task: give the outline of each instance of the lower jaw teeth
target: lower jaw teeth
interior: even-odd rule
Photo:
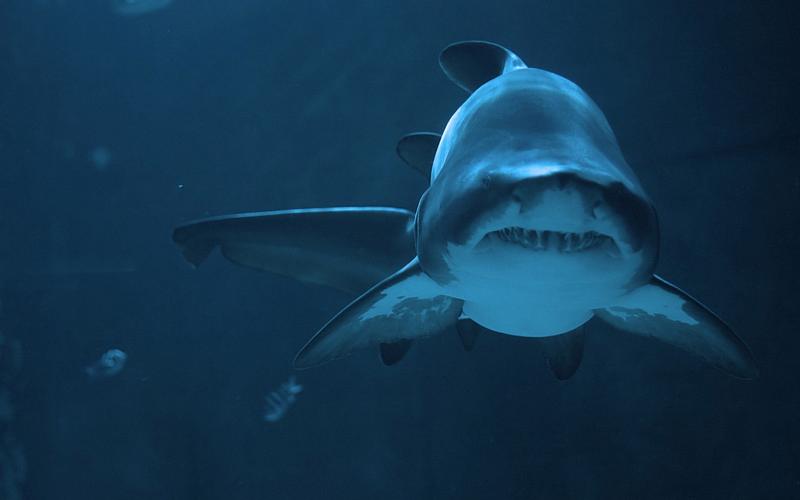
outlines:
[[[506,228],[490,233],[503,242],[514,243],[526,248],[536,250],[544,250],[555,249],[561,252],[570,253],[585,251],[599,247],[608,241],[608,237],[591,231],[584,233],[564,233],[552,231],[529,230],[516,227],[512,228]]]

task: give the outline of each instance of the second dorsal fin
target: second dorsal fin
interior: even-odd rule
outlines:
[[[396,149],[398,156],[407,164],[429,179],[435,155],[441,138],[440,134],[428,132],[417,132],[406,135],[399,140]]]
[[[449,79],[468,92],[473,92],[483,84],[505,73],[527,67],[523,61],[515,54],[506,48],[494,43],[483,41],[463,41],[451,44],[442,51],[439,58],[440,65]]]

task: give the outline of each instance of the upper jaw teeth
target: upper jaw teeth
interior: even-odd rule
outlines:
[[[526,248],[537,250],[544,250],[553,249],[563,252],[577,252],[595,248],[610,240],[608,236],[592,231],[580,233],[525,229],[520,227],[508,227],[488,233],[487,237],[496,238],[502,241],[518,244]]]

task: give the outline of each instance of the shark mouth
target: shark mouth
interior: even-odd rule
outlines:
[[[499,242],[517,245],[533,251],[544,251],[553,250],[563,253],[573,253],[584,252],[597,249],[605,249],[613,254],[619,253],[614,239],[607,235],[593,231],[580,233],[525,229],[520,227],[508,227],[485,234],[480,243]]]

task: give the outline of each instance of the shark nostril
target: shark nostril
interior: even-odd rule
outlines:
[[[601,201],[595,201],[591,208],[591,214],[594,219],[600,218],[599,217],[598,213],[603,204]]]
[[[488,172],[480,177],[480,182],[481,186],[485,189],[491,189],[495,186],[496,182],[496,175],[492,172]]]
[[[514,186],[511,191],[511,198],[512,202],[520,207],[520,210],[524,206],[526,197],[525,196],[522,189],[518,186]]]

